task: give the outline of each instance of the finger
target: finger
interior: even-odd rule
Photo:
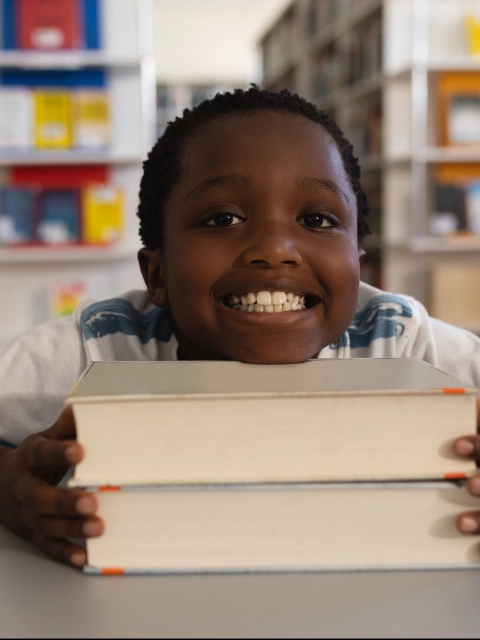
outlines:
[[[475,496],[480,496],[480,475],[475,475],[470,478],[468,482],[468,489],[471,494]]]
[[[474,534],[480,532],[480,512],[468,512],[460,515],[457,519],[457,526],[460,532],[466,534]]]
[[[476,460],[480,460],[480,436],[465,436],[455,440],[453,446],[454,450],[456,454],[462,457],[472,458]]]
[[[33,542],[45,553],[49,556],[60,561],[77,567],[81,567],[85,565],[87,561],[87,556],[85,550],[67,540],[49,538],[39,534],[34,534],[32,537]]]
[[[99,517],[83,518],[64,518],[42,517],[38,519],[38,527],[37,532],[47,538],[88,538],[97,537],[103,534],[104,530],[104,523]]]
[[[76,440],[76,429],[73,411],[71,406],[67,406],[62,412],[55,424],[41,433],[47,438],[51,438],[59,440]]]
[[[37,434],[27,438],[22,445],[21,453],[25,464],[29,469],[41,469],[52,466],[70,466],[76,464],[82,460],[84,455],[83,447],[75,441],[58,441],[46,438],[44,435]]]
[[[16,496],[24,508],[38,515],[65,516],[73,516],[77,515],[86,516],[94,515],[98,508],[98,504],[94,495],[86,491],[74,489],[67,489],[51,486],[33,476],[26,476],[19,481],[17,488]]]

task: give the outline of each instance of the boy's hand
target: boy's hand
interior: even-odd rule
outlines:
[[[47,554],[55,559],[82,567],[86,562],[86,553],[82,548],[70,542],[67,538],[84,538],[98,536],[103,532],[103,521],[94,515],[98,506],[95,497],[86,491],[60,488],[56,486],[70,466],[80,462],[84,454],[82,447],[75,441],[76,433],[72,410],[67,407],[52,427],[40,433],[28,437],[14,450],[2,449],[0,460],[0,521],[17,534],[31,540]]]
[[[454,443],[454,450],[459,456],[480,461],[480,435],[466,436],[457,439]],[[457,518],[457,523],[458,529],[463,533],[469,534],[480,533],[480,511],[463,514]],[[472,495],[480,497],[480,473],[468,479],[468,489]],[[477,429],[480,434],[480,398],[477,398]]]

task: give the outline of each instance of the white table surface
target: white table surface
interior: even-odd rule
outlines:
[[[119,577],[91,577],[48,559],[32,545],[19,539],[0,526],[0,637],[273,637],[480,637],[480,571],[304,574]]]

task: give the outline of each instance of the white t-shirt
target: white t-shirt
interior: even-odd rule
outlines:
[[[0,440],[16,445],[28,435],[47,428],[54,423],[63,409],[65,399],[88,364],[93,361],[138,360],[176,360],[178,344],[173,334],[167,310],[153,305],[146,291],[131,291],[119,297],[99,302],[85,301],[71,316],[57,319],[38,326],[20,336],[0,356]],[[480,338],[471,333],[429,317],[424,307],[410,296],[389,294],[361,282],[357,311],[349,328],[338,340],[321,351],[318,358],[354,358],[415,357],[440,368],[469,384],[480,388]]]

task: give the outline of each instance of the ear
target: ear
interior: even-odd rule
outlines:
[[[359,262],[361,263],[366,254],[366,252],[363,248],[359,248],[358,250]]]
[[[138,251],[138,258],[140,269],[148,291],[155,306],[163,307],[168,305],[168,297],[164,273],[163,260],[160,250],[153,251],[143,248]]]

